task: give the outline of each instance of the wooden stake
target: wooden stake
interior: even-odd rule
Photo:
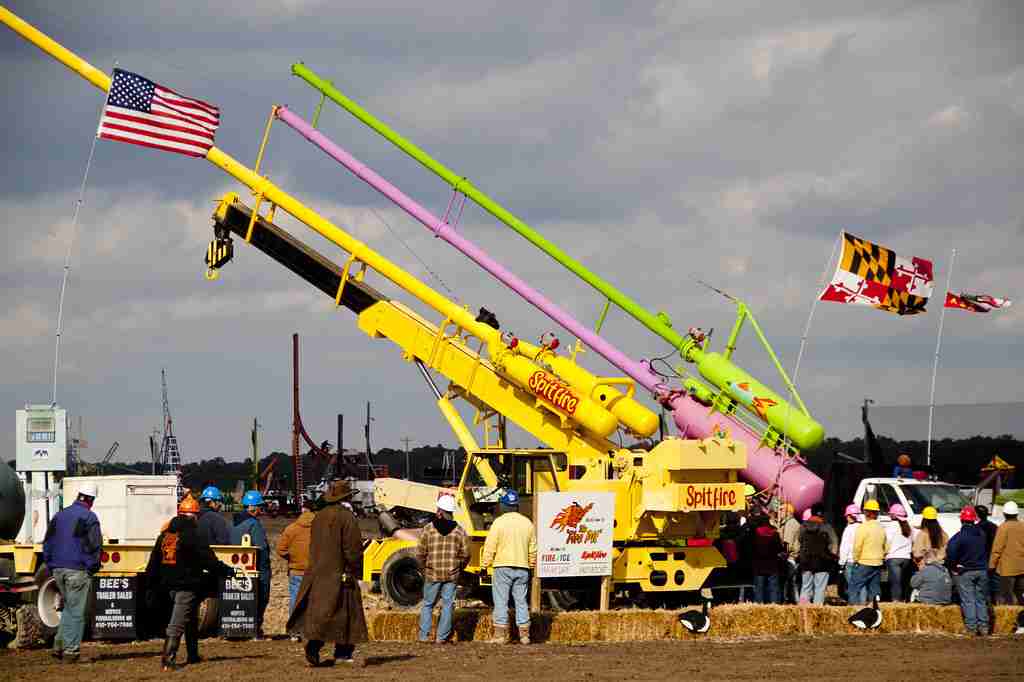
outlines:
[[[602,576],[601,581],[600,603],[599,608],[600,611],[608,611],[609,609],[610,595],[612,584],[611,576]]]
[[[535,565],[531,578],[530,599],[530,609],[531,613],[539,613],[541,609],[541,582],[538,571]],[[532,517],[534,524],[535,534],[539,517],[539,496],[535,485],[532,497]]]

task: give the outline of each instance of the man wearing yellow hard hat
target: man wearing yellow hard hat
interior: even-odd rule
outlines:
[[[878,520],[880,506],[877,500],[869,499],[861,506],[866,520],[856,529],[852,557],[854,564],[851,576],[850,593],[850,603],[867,603],[880,594],[882,565],[889,550],[888,539],[884,528]]]

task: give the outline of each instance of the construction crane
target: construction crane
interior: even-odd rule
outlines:
[[[162,473],[175,475],[177,479],[177,492],[179,500],[183,495],[183,491],[181,483],[181,463],[179,446],[176,437],[173,432],[173,421],[170,413],[166,375],[166,371],[161,368],[162,399],[164,428],[160,452],[160,469]]]
[[[109,464],[111,459],[116,452],[119,448],[119,442],[115,440],[101,461],[98,466],[101,471],[105,467]]]

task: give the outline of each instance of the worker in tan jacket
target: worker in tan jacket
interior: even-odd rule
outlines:
[[[516,491],[509,489],[500,497],[499,504],[501,514],[490,527],[481,555],[480,564],[483,569],[493,567],[492,580],[492,594],[494,606],[492,620],[494,627],[493,643],[505,643],[509,639],[508,608],[510,591],[514,601],[516,621],[522,644],[530,644],[530,615],[527,598],[531,570],[535,569],[537,552],[536,535],[532,521],[518,512],[519,506],[519,497]]]
[[[302,512],[298,519],[286,527],[279,538],[276,548],[278,556],[288,561],[290,605],[290,612],[294,609],[296,597],[304,575],[309,566],[309,560],[312,524],[315,514],[312,509],[312,501],[304,498],[302,502]]]
[[[1018,519],[1019,509],[1017,503],[1011,500],[1003,505],[1004,523],[999,526],[994,538],[990,558],[989,567],[998,573],[1000,580],[1000,603],[1012,605],[1016,603],[1024,604],[1024,523]]]
[[[859,600],[870,601],[880,594],[881,572],[885,557],[889,551],[889,542],[884,528],[878,520],[880,506],[877,500],[871,499],[863,503],[862,510],[866,520],[859,525],[855,533],[852,557],[854,564],[850,589],[851,603],[864,603]]]

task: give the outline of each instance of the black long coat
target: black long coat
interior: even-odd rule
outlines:
[[[296,601],[295,608],[288,621],[288,631],[300,631],[305,639],[350,644],[365,642],[369,637],[362,605],[361,593],[358,582],[362,574],[362,546],[361,533],[354,515],[340,504],[331,504],[318,513],[312,523],[309,567],[304,576]]]

